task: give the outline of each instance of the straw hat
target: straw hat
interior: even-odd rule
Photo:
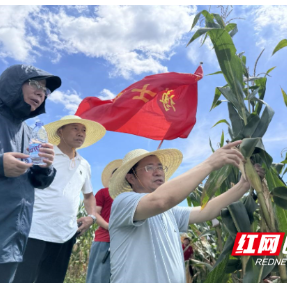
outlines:
[[[188,239],[191,243],[191,237],[185,233],[183,234],[181,234],[181,239],[182,243],[185,239]]]
[[[65,116],[63,117],[59,120],[48,124],[44,126],[46,130],[48,135],[49,143],[53,144],[54,145],[58,145],[60,142],[60,138],[57,134],[57,130],[61,127],[68,124],[77,123],[85,125],[86,129],[86,137],[84,142],[82,146],[78,148],[78,149],[87,147],[93,144],[99,140],[105,135],[106,131],[106,129],[100,124],[96,122],[89,120],[83,119],[78,116],[74,115],[68,115],[70,116]]]
[[[133,190],[126,180],[125,177],[129,171],[134,165],[145,157],[153,155],[157,156],[160,161],[163,165],[168,167],[168,171],[165,174],[165,182],[169,179],[179,166],[182,161],[182,153],[177,149],[166,149],[158,150],[151,152],[149,152],[143,149],[137,149],[129,152],[124,158],[122,164],[113,175],[110,181],[109,186],[109,190],[110,196],[114,199],[120,194],[125,192]]]
[[[105,167],[102,173],[101,179],[104,187],[108,187],[110,178],[112,174],[112,172],[116,169],[122,164],[122,160],[120,159],[110,162],[106,167]]]

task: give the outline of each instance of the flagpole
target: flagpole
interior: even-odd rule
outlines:
[[[164,140],[165,139],[161,140],[161,141],[157,149],[158,151],[160,149],[162,144]]]

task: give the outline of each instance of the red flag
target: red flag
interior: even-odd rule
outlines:
[[[106,130],[132,134],[156,140],[171,140],[178,137],[183,138],[187,138],[196,121],[197,99],[197,81],[203,77],[203,71],[200,65],[194,74],[187,74],[171,72],[148,76],[125,89],[113,99],[103,101],[96,97],[86,97],[80,104],[76,113],[80,117],[98,122],[104,126]]]

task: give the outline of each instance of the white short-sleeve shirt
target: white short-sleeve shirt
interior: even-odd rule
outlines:
[[[82,157],[77,152],[76,157],[72,160],[56,146],[54,146],[55,155],[53,165],[57,171],[55,178],[51,185],[45,189],[35,189],[35,199],[32,222],[29,238],[33,238],[50,242],[59,243],[63,243],[69,240],[77,231],[77,214],[80,201],[80,193],[87,194],[93,192],[91,182],[91,169],[89,163]]]
[[[109,223],[111,259],[111,283],[184,283],[186,282],[182,247],[179,232],[187,232],[191,207],[175,207],[165,212],[141,221],[133,221],[134,213],[139,202],[146,194],[131,192],[124,192],[116,197],[112,205]]]

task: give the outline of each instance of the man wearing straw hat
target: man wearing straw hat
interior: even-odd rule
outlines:
[[[102,183],[105,188],[101,189],[97,192],[95,196],[97,205],[96,207],[97,215],[97,223],[99,227],[95,232],[95,237],[91,247],[88,268],[86,282],[89,283],[110,283],[110,259],[109,255],[110,249],[110,238],[108,229],[109,227],[109,221],[111,208],[113,200],[110,196],[108,188],[109,181],[116,169],[122,164],[122,160],[114,160],[107,165],[104,169],[102,173]]]
[[[77,116],[65,116],[59,120],[46,125],[45,128],[47,132],[50,143],[54,144],[55,158],[54,165],[57,170],[56,176],[52,184],[47,188],[43,190],[36,190],[32,225],[26,250],[24,256],[23,263],[20,264],[15,276],[14,282],[62,283],[64,280],[73,245],[76,240],[76,236],[81,236],[96,220],[96,203],[94,197],[90,178],[91,176],[91,170],[90,166],[86,160],[78,154],[78,149],[90,146],[99,140],[104,136],[106,131],[104,127],[98,123],[88,120],[84,120]],[[83,192],[84,200],[84,206],[89,216],[78,219],[78,227],[77,224],[77,213],[79,205],[81,191]]]
[[[123,163],[114,174],[109,185],[109,192],[114,201],[112,207],[109,228],[111,240],[111,283],[128,282],[152,282],[186,283],[183,255],[179,232],[186,232],[189,224],[207,221],[216,217],[220,214],[220,210],[231,203],[240,199],[248,190],[251,185],[243,178],[233,187],[223,194],[209,201],[204,209],[200,207],[181,207],[175,206],[181,202],[213,171],[218,169],[227,164],[231,164],[237,167],[243,158],[242,154],[232,147],[237,146],[242,141],[236,141],[216,150],[212,155],[199,165],[169,181],[168,180],[179,166],[182,160],[182,153],[176,149],[164,149],[151,152],[141,149],[131,151],[123,158]],[[257,165],[256,170],[260,176],[264,176],[264,171]]]

